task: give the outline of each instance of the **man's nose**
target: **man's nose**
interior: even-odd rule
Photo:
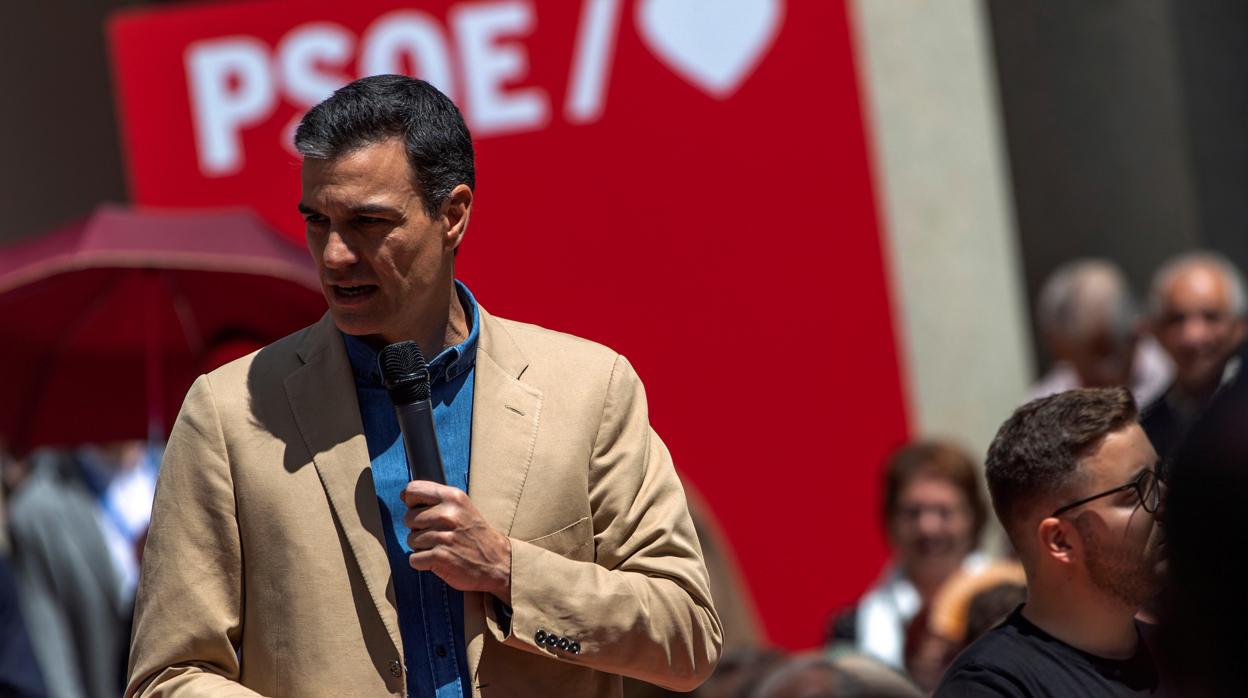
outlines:
[[[924,509],[919,515],[917,523],[917,527],[920,532],[925,535],[932,535],[940,532],[943,525],[943,517],[940,511],[932,509]]]
[[[1204,343],[1208,340],[1210,333],[1210,325],[1205,319],[1198,316],[1193,316],[1186,319],[1182,326],[1182,332],[1181,336],[1184,343],[1190,345],[1199,345]]]
[[[322,257],[324,266],[331,269],[342,269],[350,266],[357,261],[357,255],[338,230],[330,230]]]

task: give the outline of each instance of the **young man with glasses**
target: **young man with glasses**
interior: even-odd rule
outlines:
[[[1141,634],[1149,630],[1134,619],[1141,605],[1157,594],[1164,558],[1164,541],[1160,523],[1164,509],[1164,468],[1139,424],[1136,405],[1126,388],[1072,390],[1025,404],[1001,427],[988,452],[986,472],[993,505],[1026,571],[1029,600],[1003,623],[964,651],[948,670],[935,696],[1144,696],[1161,694],[1162,686],[1154,656]]]

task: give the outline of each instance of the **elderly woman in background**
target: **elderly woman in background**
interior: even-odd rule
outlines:
[[[965,451],[947,442],[934,440],[912,443],[901,448],[888,460],[883,477],[883,519],[893,557],[879,582],[860,599],[857,605],[839,614],[831,624],[829,643],[848,645],[899,670],[906,670],[907,629],[916,616],[925,611],[946,581],[961,571],[974,571],[987,565],[988,557],[975,552],[987,515],[987,506],[980,487],[975,464]]]

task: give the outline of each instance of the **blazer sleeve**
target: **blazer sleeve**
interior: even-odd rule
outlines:
[[[236,648],[240,642],[243,589],[241,548],[231,471],[221,424],[208,376],[200,376],[190,389],[170,435],[158,480],[151,526],[144,553],[134,619],[126,696],[253,696],[257,694],[236,683],[241,673]]]
[[[512,538],[512,617],[506,630],[499,625],[493,604],[486,603],[487,626],[495,638],[507,645],[611,673],[628,676],[678,691],[692,690],[710,674],[722,648],[722,627],[712,604],[705,565],[683,491],[667,449],[649,425],[644,388],[625,357],[616,356],[589,464],[589,494],[595,545],[594,562],[572,560],[532,544]],[[553,634],[575,644],[579,652],[538,644],[537,639]]]

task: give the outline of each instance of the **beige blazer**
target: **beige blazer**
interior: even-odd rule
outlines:
[[[170,438],[163,462],[138,595],[127,695],[375,696],[405,693],[405,668],[395,598],[352,374],[341,338],[328,314],[318,323],[198,379],[189,391]],[[492,317],[482,309],[474,393],[469,495],[488,520],[511,538],[513,614],[509,635],[502,634],[491,601],[481,593],[465,593],[465,640],[474,696],[619,695],[621,674],[689,691],[710,673],[721,649],[721,626],[712,606],[700,548],[669,453],[649,426],[643,387],[627,360],[603,346],[538,327]],[[536,640],[552,636],[579,644],[579,654]]]

